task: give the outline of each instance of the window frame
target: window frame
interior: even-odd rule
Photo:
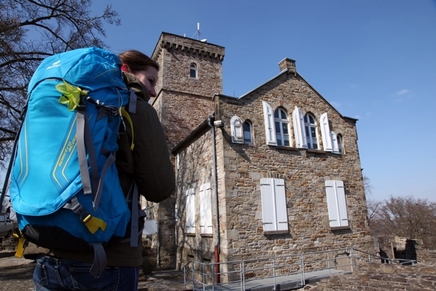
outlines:
[[[193,62],[193,63],[190,64],[190,66],[189,75],[191,79],[198,79],[198,68],[197,64]]]
[[[275,128],[277,145],[280,146],[285,146],[289,147],[292,145],[292,141],[290,133],[289,121],[287,112],[286,111],[283,107],[279,107],[274,110],[274,126]],[[288,133],[283,133],[284,126],[286,126],[287,132]],[[287,143],[289,144],[286,144],[286,136],[287,138]]]
[[[245,144],[253,144],[253,128],[251,123],[249,120],[245,120],[242,125],[243,131],[243,139]],[[248,127],[248,130],[246,130],[246,127]],[[249,137],[249,141],[248,138],[245,137]]]
[[[319,149],[318,139],[317,126],[316,119],[313,114],[309,113],[306,113],[303,118],[304,122],[304,134],[306,137],[307,148],[315,150]]]

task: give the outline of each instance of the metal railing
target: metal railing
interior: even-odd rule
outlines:
[[[260,258],[214,263],[207,263],[196,261],[191,261],[183,267],[185,289],[189,287],[193,290],[248,290],[255,289],[255,285],[268,284],[273,290],[277,290],[278,286],[282,284],[292,284],[293,287],[302,287],[306,284],[306,280],[315,278],[326,277],[339,273],[353,273],[357,264],[364,262],[380,263],[386,259],[389,263],[402,264],[415,264],[417,261],[409,260],[402,260],[385,258],[356,249],[348,248],[350,249],[340,249],[272,257],[268,258]]]

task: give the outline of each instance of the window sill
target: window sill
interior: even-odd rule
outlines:
[[[300,149],[292,147],[286,146],[273,146],[280,150],[293,151],[299,151]]]
[[[336,227],[331,227],[329,228],[333,231],[345,230],[349,230],[352,228],[349,226],[340,226]]]
[[[289,230],[278,230],[276,231],[264,231],[263,234],[266,235],[270,236],[271,235],[287,234],[289,233]]]
[[[213,238],[213,234],[209,234],[205,233],[200,235],[202,236],[200,237],[209,238]]]

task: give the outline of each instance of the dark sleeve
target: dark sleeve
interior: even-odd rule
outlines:
[[[175,188],[175,176],[173,166],[169,157],[169,151],[161,124],[155,110],[150,104],[139,98],[138,99],[136,113],[129,113],[132,120],[134,132],[134,142],[135,146],[133,151],[134,175],[140,194],[144,196],[147,200],[154,202],[159,202],[164,200],[170,196]]]

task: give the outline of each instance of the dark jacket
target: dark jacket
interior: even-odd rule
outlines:
[[[127,195],[133,182],[136,181],[140,195],[144,196],[148,201],[157,202],[163,201],[171,195],[175,188],[175,176],[173,166],[169,157],[169,151],[161,124],[155,110],[148,102],[149,98],[147,90],[139,80],[133,75],[125,73],[124,76],[126,84],[136,92],[137,97],[136,113],[129,112],[133,125],[133,135],[134,149],[131,151],[132,133],[129,122],[126,119],[125,124],[126,133],[121,135],[118,143],[119,147],[116,158],[117,167],[123,191]],[[126,243],[110,245],[105,248],[108,262],[108,266],[127,266],[134,267],[142,265],[142,248],[141,237],[138,237],[139,245],[137,248],[130,247],[130,243]],[[51,250],[51,255],[66,258],[89,262],[93,262],[93,252],[84,252],[57,250]]]

